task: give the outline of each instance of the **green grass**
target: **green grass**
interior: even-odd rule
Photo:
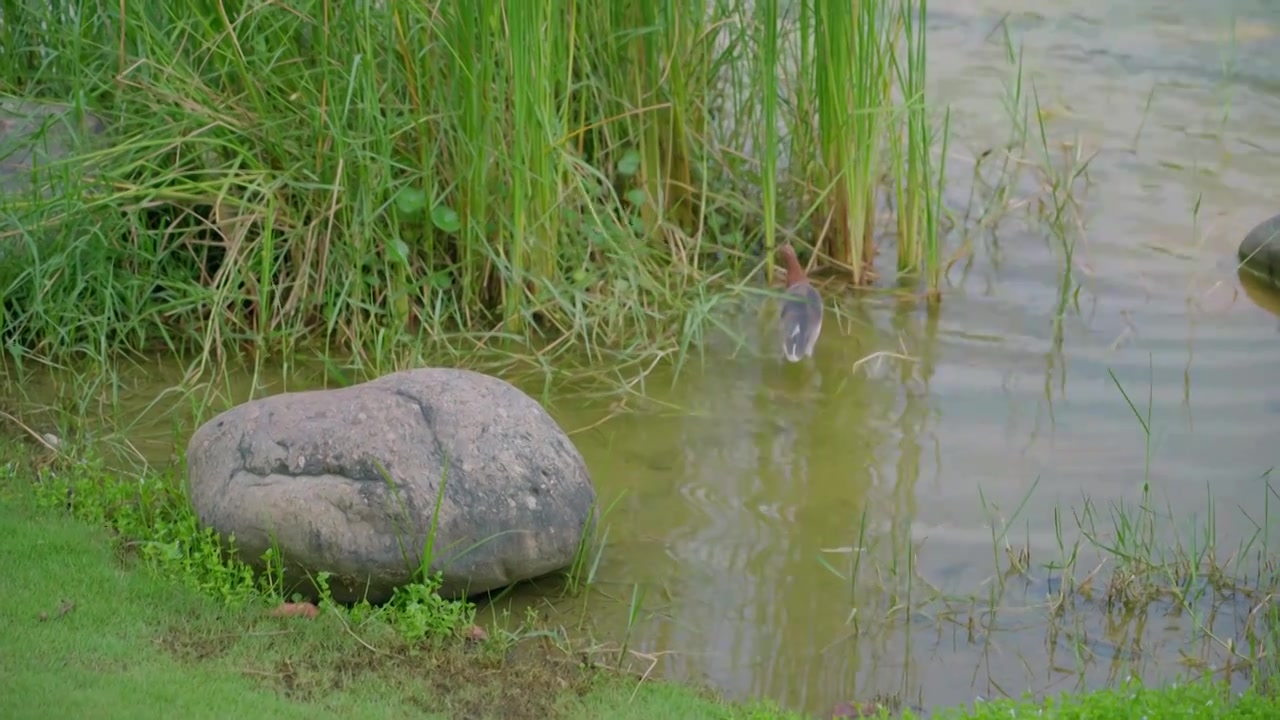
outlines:
[[[1216,718],[1273,718],[1280,709],[1280,702],[1273,698],[1257,695],[1251,691],[1234,698],[1226,697],[1222,688],[1211,682],[1199,682],[1158,688],[1145,688],[1135,683],[1127,683],[1122,687],[1083,694],[1066,694],[1040,701],[1005,700],[977,703],[969,707],[943,710],[933,715],[934,720],[1010,720],[1020,718],[1041,718],[1049,720],[1124,720],[1142,718],[1146,720],[1184,718],[1188,720]]]
[[[162,349],[222,358],[249,349],[287,353],[311,345],[363,358],[394,348],[430,346],[458,357],[505,342],[541,357],[661,358],[696,346],[711,311],[728,297],[751,290],[764,237],[791,236],[863,278],[854,256],[868,251],[882,177],[895,189],[902,273],[930,269],[929,282],[940,283],[936,224],[941,176],[930,160],[937,139],[924,89],[924,2],[880,0],[851,15],[818,2],[602,3],[562,0],[542,4],[328,0],[77,4],[77,12],[6,0],[0,36],[0,94],[65,102],[107,120],[106,140],[79,161],[46,165],[38,177],[67,187],[62,197],[19,195],[1,205],[0,334],[12,357],[32,362]]]

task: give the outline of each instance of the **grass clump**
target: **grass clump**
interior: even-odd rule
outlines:
[[[1123,720],[1142,718],[1185,718],[1189,720],[1272,718],[1280,711],[1280,702],[1274,697],[1261,695],[1251,690],[1233,696],[1222,684],[1207,679],[1195,682],[1155,688],[1146,687],[1135,681],[1129,681],[1118,687],[1086,693],[1067,693],[1041,700],[999,700],[975,703],[968,707],[943,709],[931,716],[937,720],[1007,720],[1013,718],[1042,718],[1048,720]],[[903,717],[914,717],[908,712]]]
[[[289,351],[310,343],[361,353],[411,340],[460,351],[499,341],[538,345],[540,352],[663,356],[698,340],[706,314],[756,266],[760,237],[798,236],[862,278],[853,257],[872,245],[872,220],[883,174],[895,178],[901,266],[909,270],[936,241],[937,179],[929,160],[933,139],[923,98],[925,2],[880,0],[851,15],[812,0],[777,7],[738,0],[701,4],[553,0],[544,4],[320,0],[167,3],[151,0],[123,5],[7,4],[0,36],[1,94],[67,103],[106,120],[104,143],[76,160],[45,165],[32,176],[63,191],[12,194],[1,205],[0,332],[12,356],[42,358],[162,348],[232,355],[245,348]],[[769,52],[762,66],[753,57],[762,37]],[[770,207],[761,214],[757,190],[763,183]]]

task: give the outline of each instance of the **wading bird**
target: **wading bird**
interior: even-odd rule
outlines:
[[[808,281],[804,270],[800,264],[793,248],[787,243],[778,248],[787,267],[786,292],[781,311],[781,338],[784,357],[791,362],[798,362],[804,357],[811,357],[820,332],[823,318],[823,306],[821,297]]]

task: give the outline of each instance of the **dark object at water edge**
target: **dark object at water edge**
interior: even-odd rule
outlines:
[[[1266,279],[1276,286],[1280,288],[1280,213],[1260,223],[1247,233],[1238,248],[1238,258],[1242,266],[1254,274]]]

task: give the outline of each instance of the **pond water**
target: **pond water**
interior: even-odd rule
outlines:
[[[774,359],[712,346],[709,371],[682,376],[668,392],[662,379],[650,379],[647,395],[672,407],[618,417],[575,436],[607,498],[622,490],[601,575],[617,616],[592,618],[619,635],[637,583],[646,593],[632,648],[654,654],[655,672],[706,681],[733,696],[771,698],[819,714],[838,702],[891,696],[917,706],[1106,684],[1131,673],[1164,680],[1187,670],[1182,651],[1217,667],[1225,656],[1194,633],[1190,616],[1116,619],[1083,605],[1050,624],[1043,605],[1061,578],[1043,566],[1062,559],[1092,514],[1102,543],[1114,536],[1110,507],[1121,503],[1134,518],[1147,476],[1160,524],[1187,543],[1202,542],[1210,524],[1224,556],[1262,525],[1280,410],[1278,306],[1267,289],[1243,285],[1235,266],[1235,246],[1252,225],[1280,211],[1273,181],[1280,169],[1280,7],[1259,2],[1225,5],[1187,0],[1121,4],[1011,0],[935,2],[929,37],[932,87],[953,109],[952,185],[967,191],[976,153],[1008,141],[1002,19],[1025,48],[1025,95],[1033,78],[1055,152],[1060,140],[1076,141],[1089,162],[1089,184],[1078,184],[1084,228],[1076,247],[1074,280],[1081,285],[1055,336],[1063,267],[1052,240],[1032,224],[977,243],[969,271],[952,270],[952,287],[937,315],[887,298],[865,297],[825,330],[812,365],[783,367]],[[1004,540],[1015,552],[1030,551],[1030,577],[1006,582],[997,617],[981,614],[1009,561]],[[1149,466],[1142,428],[1110,373],[1143,413],[1151,398],[1152,448]],[[743,326],[764,349],[774,341],[750,314]],[[856,583],[847,579],[852,556],[830,550],[864,547]],[[909,361],[856,362],[877,351],[908,355]],[[1231,636],[1241,619],[1226,612],[1214,627]],[[1074,573],[1082,579],[1097,565],[1093,558]]]
[[[891,696],[915,707],[1104,684],[1130,673],[1163,679],[1184,671],[1179,650],[1217,665],[1223,655],[1195,634],[1190,616],[1116,619],[1085,603],[1049,624],[1044,600],[1062,581],[1046,568],[1082,537],[1079,525],[1092,512],[1102,541],[1112,536],[1112,505],[1140,503],[1148,475],[1153,506],[1185,541],[1214,521],[1216,540],[1227,553],[1262,524],[1280,409],[1280,384],[1271,382],[1280,361],[1280,304],[1268,289],[1244,285],[1235,268],[1235,246],[1251,226],[1280,210],[1274,182],[1280,167],[1280,6],[1188,0],[1119,4],[1039,0],[950,0],[934,4],[929,48],[934,96],[953,105],[952,193],[962,205],[977,152],[1008,141],[1009,117],[1002,104],[1010,72],[999,27],[1002,19],[1025,48],[1026,69],[1049,121],[1050,144],[1076,139],[1090,163],[1073,278],[1080,286],[1056,333],[1063,268],[1052,239],[1030,222],[1002,225],[998,238],[974,237],[974,259],[953,269],[944,302],[936,313],[882,294],[834,303],[813,362],[783,366],[775,356],[772,329],[752,307],[737,316],[744,346],[719,336],[708,343],[706,368],[653,377],[626,405],[552,397],[550,408],[583,452],[609,513],[609,542],[582,626],[582,599],[559,600],[525,588],[503,603],[531,606],[575,635],[620,642],[634,597],[643,597],[629,638],[633,664],[664,676],[706,682],[733,698],[768,697],[801,711],[822,712],[839,702]],[[1148,466],[1143,431],[1110,372],[1143,412],[1151,394],[1152,450]],[[1029,552],[1029,574],[999,581],[1010,560]],[[178,382],[161,368],[146,368],[146,386]],[[1098,562],[1087,551],[1074,575],[1082,580]],[[1226,611],[1218,632],[1230,637],[1239,618]],[[137,439],[145,453],[159,452],[165,438]]]

